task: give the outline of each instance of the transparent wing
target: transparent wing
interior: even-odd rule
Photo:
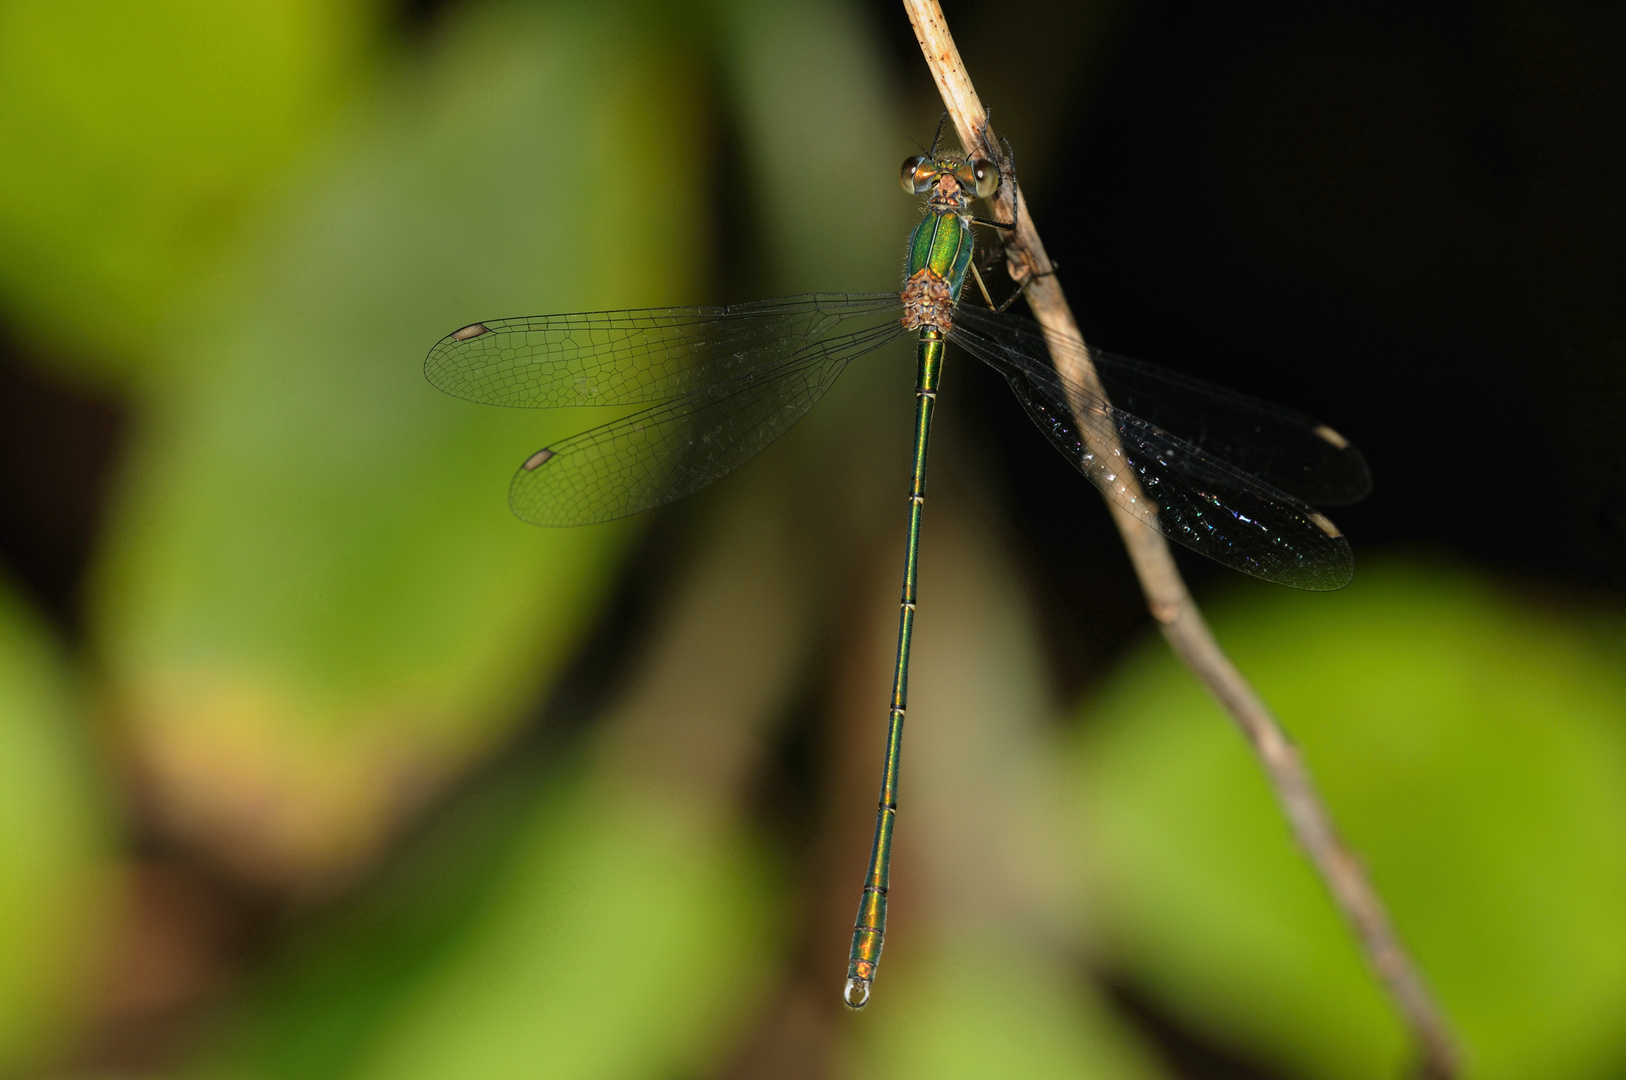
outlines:
[[[1132,359],[1093,349],[1086,349],[1113,407],[1134,415],[1286,493],[1315,506],[1337,506],[1357,502],[1371,491],[1371,474],[1361,453],[1333,429],[1300,413]],[[1005,350],[1047,369],[1052,367],[1043,329],[1029,320],[964,306],[956,311],[956,323],[1000,343]],[[1077,351],[1077,342],[1058,342],[1062,351]]]
[[[517,516],[536,525],[563,526],[603,522],[657,507],[699,490],[744,464],[796,423],[828,389],[850,361],[904,334],[901,324],[896,321],[812,344],[776,368],[735,377],[563,440],[537,452],[522,465],[510,484],[510,504]]]
[[[774,368],[821,337],[897,320],[902,309],[898,294],[811,294],[724,307],[686,307],[507,318],[472,324],[446,336],[430,350],[424,369],[429,382],[448,394],[481,403],[532,408],[630,404],[668,400],[760,370]]]
[[[1003,374],[1026,411],[1051,442],[1114,503],[1152,525],[1171,540],[1234,569],[1276,583],[1316,591],[1342,588],[1353,576],[1353,560],[1349,545],[1330,521],[1298,499],[1152,423],[1063,380],[1050,363],[1042,331],[1028,332],[1019,319],[991,318],[988,313],[959,310],[949,339]],[[1081,421],[1069,406],[1070,396],[1080,402]]]

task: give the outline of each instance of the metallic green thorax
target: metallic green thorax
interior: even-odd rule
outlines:
[[[901,738],[907,700],[908,665],[916,600],[917,567],[928,440],[944,353],[945,334],[948,327],[942,312],[958,299],[973,252],[967,193],[947,174],[933,189],[928,213],[910,235],[904,294],[906,326],[919,328],[917,403],[906,558],[885,762],[872,855],[855,926],[845,999],[849,1005],[859,1008],[867,1001],[883,947],[891,850],[896,809]],[[945,294],[949,305],[935,307],[928,298]]]
[[[924,217],[912,232],[909,241],[905,279],[909,279],[924,268],[947,283],[953,296],[957,300],[963,285],[973,252],[973,243],[968,220],[954,212],[933,212]]]

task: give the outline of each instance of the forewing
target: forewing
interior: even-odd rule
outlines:
[[[1361,452],[1330,427],[1300,413],[1143,362],[1084,347],[1114,408],[1132,414],[1283,492],[1312,505],[1331,506],[1355,503],[1371,491],[1371,475]],[[955,313],[956,325],[985,338],[1019,368],[1065,369],[1065,354],[1079,352],[1080,343],[1058,339],[1050,351],[1043,328],[1029,320],[964,306]]]
[[[1058,449],[1115,504],[1153,526],[1171,540],[1243,573],[1293,587],[1318,591],[1342,588],[1353,576],[1353,560],[1349,545],[1329,520],[1299,500],[1153,424],[1063,381],[1053,368],[1041,366],[960,322],[958,314],[950,339],[1000,372],[1037,426]],[[1080,405],[1076,416],[1069,397]]]
[[[688,495],[734,471],[794,425],[823,395],[851,360],[903,334],[902,326],[894,322],[815,343],[774,370],[757,371],[703,388],[561,441],[529,457],[510,482],[510,504],[519,518],[539,525],[566,526],[608,521],[650,509]]]
[[[630,404],[670,400],[706,387],[778,367],[818,339],[896,320],[901,310],[897,293],[874,294],[811,294],[724,307],[686,307],[507,318],[472,324],[446,336],[432,348],[425,362],[425,375],[434,386],[451,395],[486,404],[531,408]]]

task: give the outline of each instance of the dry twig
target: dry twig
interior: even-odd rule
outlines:
[[[1358,860],[1340,838],[1298,752],[1269,709],[1217,644],[1182,580],[1164,536],[1108,499],[1106,503],[1126,546],[1153,615],[1174,652],[1227,711],[1253,747],[1295,835],[1354,932],[1369,963],[1407,1025],[1419,1056],[1419,1074],[1429,1080],[1445,1080],[1457,1074],[1457,1054],[1441,1013],[1396,934],[1385,909]],[[1018,188],[1014,183],[1002,185],[995,199],[997,211],[1018,224],[1005,246],[1013,278],[1026,282],[1026,301],[1048,336],[1081,344],[1083,340]],[[967,149],[998,146],[936,0],[902,0],[961,142]],[[1105,400],[1100,383],[1083,349],[1065,349],[1054,356],[1063,377]],[[1080,428],[1101,460],[1113,460],[1117,446],[1096,444],[1081,401],[1073,402]]]

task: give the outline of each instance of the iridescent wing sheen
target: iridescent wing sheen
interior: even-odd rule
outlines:
[[[757,371],[775,368],[818,339],[896,320],[902,309],[897,293],[871,294],[813,294],[721,307],[685,307],[506,318],[472,324],[446,336],[432,348],[424,364],[429,383],[454,396],[486,404],[536,408],[647,403],[674,399]]]
[[[1134,415],[1286,493],[1313,506],[1339,506],[1361,501],[1371,490],[1371,474],[1361,453],[1335,430],[1303,414],[1210,383],[1112,353],[1085,348],[1108,399],[1116,409]],[[1028,319],[961,306],[955,318],[970,331],[996,337],[1008,350],[1051,367],[1044,330]],[[1063,354],[1077,353],[1077,342],[1057,342]]]
[[[1273,582],[1308,590],[1332,590],[1346,585],[1354,573],[1350,546],[1332,523],[1294,495],[1064,378],[1054,367],[1044,331],[1027,320],[964,308],[957,310],[950,340],[990,365],[1004,377],[1030,417],[1056,448],[1118,506],[1148,523],[1175,542],[1234,569]],[[1195,385],[1200,391],[1187,407],[1203,406],[1209,388],[1177,378],[1167,383],[1189,394]],[[1227,393],[1219,398],[1235,415],[1260,403]],[[1080,346],[1057,341],[1054,346],[1063,361]],[[1264,407],[1280,426],[1295,413]],[[1334,456],[1335,468],[1348,469],[1347,459]],[[1137,373],[1156,370],[1136,364]],[[1248,439],[1249,452],[1259,449]]]
[[[555,443],[531,456],[517,471],[510,485],[510,505],[519,518],[539,525],[566,526],[608,521],[657,507],[697,491],[740,467],[790,428],[819,400],[851,360],[903,335],[903,327],[895,320],[852,333],[814,342],[775,367],[754,369]]]

